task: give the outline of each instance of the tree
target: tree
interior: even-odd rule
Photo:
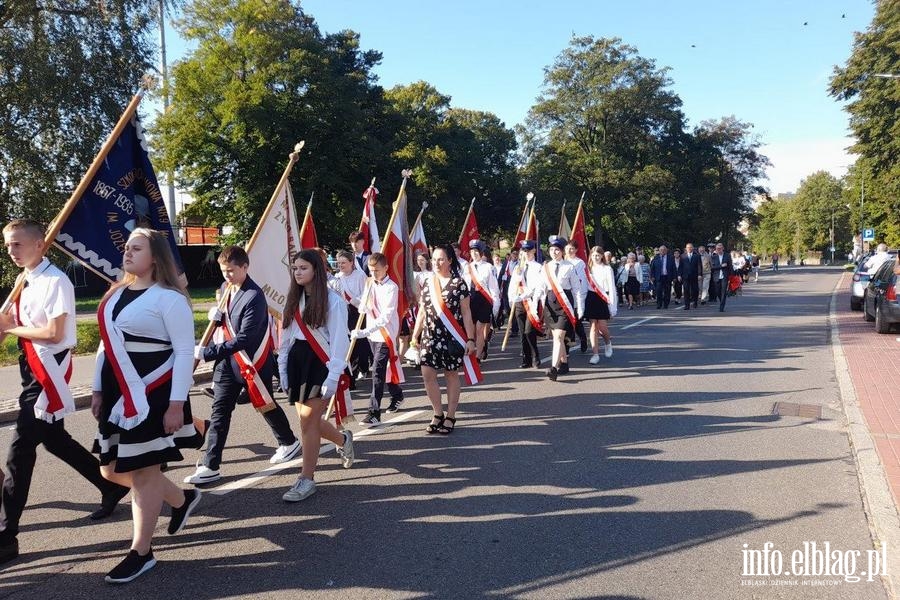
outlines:
[[[798,216],[801,250],[812,249],[826,252],[831,244],[831,236],[832,216],[834,216],[835,228],[835,241],[846,241],[849,237],[849,211],[842,200],[843,187],[841,181],[826,171],[818,171],[805,178],[801,183],[794,200]]]
[[[315,191],[317,201],[314,207],[320,237],[335,244],[346,239],[347,227],[356,227],[362,203],[361,194],[374,174],[387,178],[387,147],[390,135],[377,125],[385,121],[383,96],[370,69],[382,58],[378,52],[359,50],[359,35],[349,30],[323,36],[312,18],[289,0],[198,0],[186,6],[178,28],[186,39],[197,43],[197,49],[175,66],[172,109],[156,123],[164,165],[176,170],[178,182],[198,198],[188,214],[215,225],[231,224],[236,229],[231,241],[248,240],[281,174],[288,154],[299,139],[307,142],[291,178],[297,197]]]
[[[900,75],[900,0],[877,0],[873,21],[865,32],[856,34],[852,53],[844,67],[836,67],[830,83],[830,94],[837,100],[847,102],[845,108],[850,115],[850,127],[856,139],[850,150],[860,155],[861,170],[866,175],[866,195],[867,214],[885,219],[877,222],[878,228],[893,232],[894,240],[899,241],[900,223],[900,121],[896,118],[900,111],[900,80],[878,77],[877,74]],[[856,196],[858,201],[860,191],[857,185]]]
[[[122,0],[98,3],[91,0],[47,1],[8,0],[0,4],[0,103],[7,108],[0,112],[0,218],[31,217],[45,222],[53,218],[70,192],[81,178],[130,99],[137,90],[141,76],[152,69],[155,47],[152,35],[155,25],[156,3],[143,0]]]

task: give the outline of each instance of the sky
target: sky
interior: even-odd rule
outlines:
[[[691,129],[702,121],[732,115],[753,125],[765,155],[772,161],[765,184],[773,194],[795,191],[805,177],[821,169],[841,177],[855,158],[844,150],[850,145],[847,113],[827,92],[828,81],[835,65],[844,65],[852,50],[854,32],[866,30],[875,12],[870,0],[553,0],[456,0],[447,3],[430,0],[305,0],[301,6],[315,19],[323,33],[349,29],[359,32],[363,49],[376,49],[384,56],[374,71],[385,88],[425,80],[452,99],[451,106],[493,112],[510,127],[522,123],[542,89],[544,69],[567,47],[572,36],[618,37],[661,68],[667,67]],[[176,33],[168,51],[170,63],[186,52]]]

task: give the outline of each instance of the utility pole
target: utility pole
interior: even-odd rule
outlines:
[[[169,107],[169,86],[167,65],[165,35],[165,25],[164,0],[158,0],[158,7],[161,67],[161,71],[163,82],[163,113],[165,114]],[[171,170],[167,170],[166,175],[166,180],[168,191],[168,215],[174,231],[176,230],[176,211],[174,181],[174,175]],[[176,240],[180,233],[180,227],[176,233]]]

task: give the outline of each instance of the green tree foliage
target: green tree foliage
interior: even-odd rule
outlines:
[[[345,238],[348,224],[358,219],[362,192],[372,176],[385,171],[383,134],[368,124],[382,122],[384,106],[371,69],[380,59],[380,53],[360,51],[358,34],[348,31],[323,36],[312,18],[288,0],[198,0],[186,6],[179,27],[184,38],[197,44],[196,50],[174,66],[173,106],[156,123],[164,165],[176,169],[178,181],[198,199],[188,212],[212,225],[234,225],[236,240],[246,240],[252,232],[281,175],[289,152],[299,139],[307,142],[290,180],[300,203],[305,193],[316,192],[317,229],[324,238]]]
[[[860,183],[865,176],[866,213],[872,220],[869,224],[887,233],[891,244],[900,243],[900,118],[900,79],[878,77],[877,74],[900,75],[900,0],[877,0],[874,19],[865,32],[856,34],[852,53],[845,66],[835,68],[830,85],[830,94],[838,100],[847,102],[845,107],[850,116],[850,127],[856,139],[850,150],[860,155],[857,175],[851,177],[857,202],[860,195]]]
[[[123,0],[99,2],[88,0],[49,1],[8,0],[0,3],[0,102],[5,108],[0,114],[0,220],[26,216],[46,222],[53,218],[83,175],[138,86],[141,76],[151,70],[155,49],[153,35],[157,3],[144,0]]]
[[[686,131],[680,98],[671,89],[667,69],[657,68],[654,61],[640,56],[636,49],[618,40],[576,36],[545,72],[544,90],[520,131],[526,162],[523,172],[527,187],[540,193],[538,205],[542,218],[554,228],[562,198],[575,199],[585,190],[588,217],[593,216],[595,242],[620,249],[663,242],[678,243],[730,236],[749,206],[749,199],[756,190],[752,184],[768,161],[757,152],[758,143],[749,132],[749,126],[732,117],[703,124],[692,134]]]

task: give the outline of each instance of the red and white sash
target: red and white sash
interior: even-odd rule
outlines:
[[[573,327],[577,322],[575,311],[560,285],[555,275],[550,268],[551,261],[544,265],[545,274],[551,289]]]
[[[533,328],[537,331],[543,331],[543,325],[540,313],[539,314],[540,307],[531,302],[523,297],[522,303],[524,310]],[[521,276],[518,283],[518,291],[520,296],[524,296],[526,291],[524,284],[524,280]],[[527,264],[524,268],[527,269]]]
[[[255,409],[262,413],[268,412],[276,407],[272,397],[259,374],[260,370],[264,368],[273,349],[273,338],[269,333],[256,350],[252,360],[245,350],[238,351],[233,355],[240,369],[240,373],[246,384],[250,400]],[[223,333],[226,341],[234,339],[237,335],[229,314],[229,310],[234,288],[230,287],[227,293],[226,308],[224,315]]]
[[[109,421],[122,428],[130,430],[142,423],[149,413],[148,394],[171,379],[174,362],[174,353],[160,366],[143,377],[138,374],[125,348],[124,335],[116,326],[112,316],[113,308],[124,290],[122,286],[100,304],[97,315],[100,334],[104,347],[105,358],[109,361],[119,386],[121,395],[113,407]]]
[[[615,314],[617,307],[603,291],[597,282],[594,278],[592,268],[589,268],[586,273],[587,277],[586,277],[591,290],[607,304],[611,316],[615,316]]]
[[[303,321],[302,313],[305,303],[305,294],[300,300],[300,304],[294,314],[294,319],[310,346],[323,365],[327,365],[330,359],[330,344],[318,330],[312,329]],[[347,397],[350,383],[349,378],[345,372],[339,377],[337,389],[333,397],[335,406],[335,421],[339,428],[345,420],[350,421],[354,420],[352,408]]]
[[[379,330],[389,351],[389,362],[385,380],[388,383],[400,384],[405,382],[405,376],[400,362],[400,358],[396,352],[393,340],[386,328],[382,326]],[[377,304],[377,300],[374,288],[370,286],[371,299],[369,307],[376,321],[380,316],[381,312]]]
[[[437,315],[440,320],[453,337],[463,348],[467,348],[467,338],[463,327],[446,306],[442,294],[437,273],[431,279],[431,301]],[[463,372],[467,382],[470,386],[479,383],[483,378],[478,361],[472,359],[467,352],[463,357]]]
[[[68,386],[72,373],[72,362],[71,351],[67,351],[62,363],[58,363],[52,350],[40,344],[34,344],[32,340],[19,337],[29,367],[33,375],[43,388],[35,403],[34,412],[36,417],[50,423],[63,418],[76,410],[75,401]],[[20,326],[33,327],[33,323],[22,312],[20,306],[20,298],[17,298],[15,305],[16,324]],[[76,318],[73,314],[66,318]]]
[[[468,266],[471,280],[477,292],[480,293],[489,305],[493,305],[493,299],[490,293],[478,279],[478,272],[471,261]]]

